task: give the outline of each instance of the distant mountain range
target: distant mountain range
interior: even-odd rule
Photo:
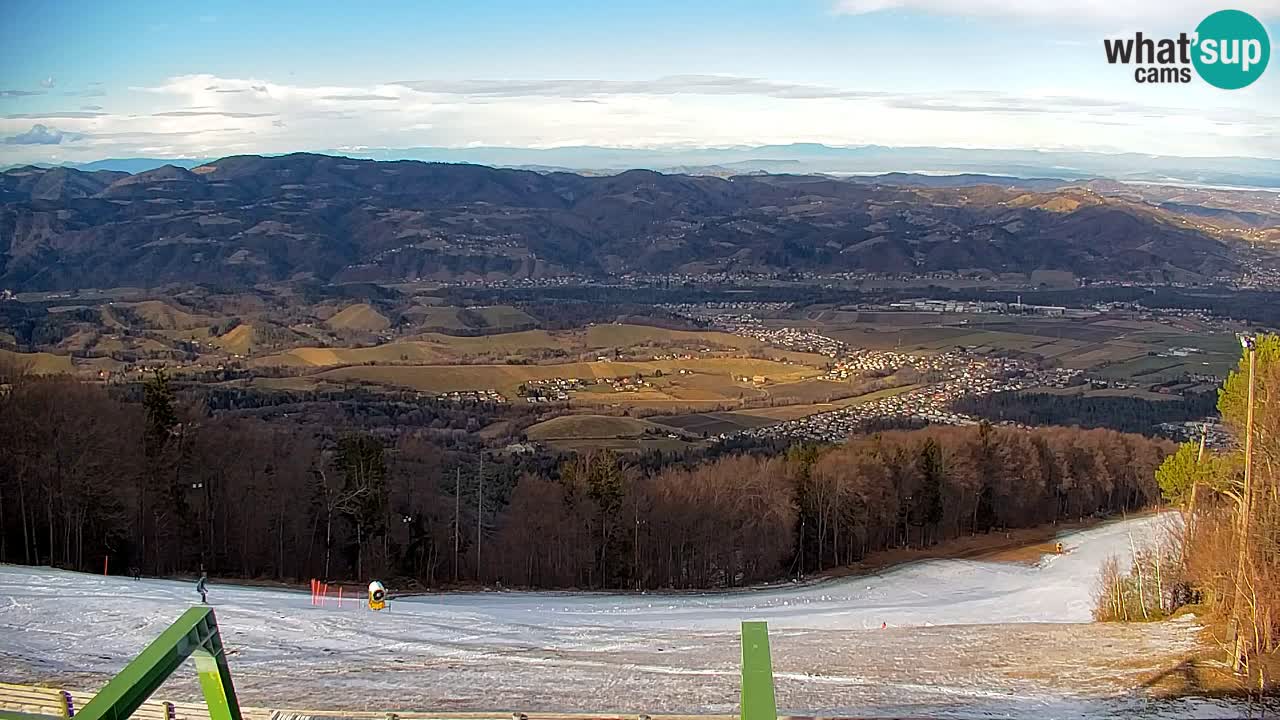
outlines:
[[[468,162],[503,167],[530,166],[562,168],[579,171],[613,171],[629,169],[673,170],[687,174],[772,173],[879,174],[897,172],[924,174],[959,174],[972,173],[1075,180],[1097,178],[1130,181],[1280,188],[1280,160],[1238,157],[1187,158],[1166,156],[1051,151],[869,146],[835,147],[819,144],[790,144],[771,146],[650,150],[583,147],[540,149],[483,147],[461,149],[425,148],[343,150],[340,154],[381,160],[412,159],[437,162]]]
[[[46,163],[20,164],[0,166],[0,171],[4,171],[27,167],[47,169],[57,167],[73,169],[90,172],[101,171],[123,172],[132,174],[156,169],[168,165],[189,169],[208,163],[212,159],[196,159],[128,158],[110,158],[84,163],[72,163],[52,164]]]
[[[724,178],[633,170],[601,177],[558,172],[543,173],[460,164],[373,161],[309,154],[273,157],[237,156],[189,169],[169,166],[140,173],[28,167],[0,173],[0,288],[32,290],[203,282],[236,285],[299,279],[354,281],[489,279],[578,274],[817,271],[920,272],[976,269],[1013,273],[1055,268],[1093,277],[1196,280],[1238,268],[1231,244],[1207,235],[1178,216],[1143,202],[1104,196],[1086,187],[1060,187],[1060,181],[983,177],[961,179],[906,175],[883,178],[759,175]]]
[[[631,169],[646,169],[669,173],[728,176],[755,173],[812,174],[880,174],[898,172],[941,175],[978,174],[1069,180],[1105,178],[1123,181],[1242,187],[1280,188],[1280,159],[1233,157],[1188,158],[1167,156],[1048,151],[875,146],[841,147],[804,143],[783,145],[715,148],[626,149],[585,146],[542,149],[494,147],[454,148],[421,147],[388,149],[352,148],[325,150],[324,154],[370,159],[483,164],[495,167],[529,169],[542,172],[567,171],[607,175]],[[65,165],[76,169],[144,172],[167,164],[190,169],[206,163],[212,159],[166,159],[134,158],[101,160],[90,163]]]

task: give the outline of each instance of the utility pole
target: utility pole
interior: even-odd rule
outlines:
[[[456,470],[455,489],[455,515],[453,529],[454,550],[453,563],[453,579],[456,584],[458,578],[458,564],[460,549],[460,491],[461,469],[460,467]]]
[[[640,521],[638,517],[638,496],[633,501],[635,527],[635,531],[633,541],[633,575],[636,591],[640,590],[641,586],[639,570],[639,533]]]
[[[805,522],[805,518],[802,516],[801,521],[799,541],[799,552],[798,550],[799,564],[798,577],[802,579],[804,576],[805,569],[804,564],[805,560],[804,553]]]
[[[477,502],[477,522],[476,533],[477,537],[476,546],[476,577],[477,581],[481,581],[481,551],[483,520],[483,496],[484,474],[484,459],[483,450],[481,450],[479,470]]]
[[[1243,485],[1239,502],[1238,545],[1237,551],[1238,561],[1235,582],[1235,592],[1231,622],[1231,633],[1234,644],[1233,669],[1239,674],[1244,668],[1245,634],[1243,630],[1242,615],[1246,606],[1245,579],[1248,568],[1248,553],[1252,498],[1252,468],[1253,426],[1256,377],[1256,341],[1251,336],[1241,336],[1241,343],[1248,353],[1248,388],[1246,406],[1246,422],[1244,472]]]

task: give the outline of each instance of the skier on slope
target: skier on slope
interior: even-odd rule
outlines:
[[[200,595],[202,604],[207,604],[207,573],[203,572],[196,585],[196,590]]]

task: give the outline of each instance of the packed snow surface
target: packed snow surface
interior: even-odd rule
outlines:
[[[1092,717],[1139,713],[1170,718],[1194,708],[1197,716],[1233,717],[1238,708],[1216,704],[1150,703],[1134,687],[1144,678],[1173,665],[1193,644],[1194,626],[1184,622],[1140,626],[1088,625],[1099,567],[1108,556],[1128,557],[1131,541],[1147,541],[1167,520],[1149,515],[1062,536],[1065,554],[1045,556],[1037,566],[965,560],[933,560],[904,565],[878,575],[731,592],[691,594],[648,594],[477,592],[394,598],[387,611],[370,612],[357,598],[313,608],[308,592],[209,583],[209,602],[215,610],[243,703],[262,706],[421,710],[549,710],[730,713],[736,711],[739,624],[744,620],[769,621],[780,707],[796,712],[897,715]],[[94,576],[42,568],[0,566],[0,680],[59,682],[89,690],[98,686],[198,599],[193,582]],[[171,684],[164,690],[173,697],[195,696],[195,683]]]

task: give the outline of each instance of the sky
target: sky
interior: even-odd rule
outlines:
[[[1133,68],[1107,64],[1102,39],[1143,34],[1167,37],[1192,31],[1207,14],[1228,7],[1249,11],[1280,39],[1280,0],[1013,0],[614,0],[610,2],[490,0],[355,3],[295,0],[200,2],[42,2],[7,0],[0,23],[0,165],[29,162],[80,162],[111,157],[203,158],[248,153],[424,147],[710,147],[814,142],[842,146],[875,145],[1139,152],[1159,155],[1280,157],[1280,59],[1248,88],[1226,92],[1204,83],[1149,85],[1134,82]]]

